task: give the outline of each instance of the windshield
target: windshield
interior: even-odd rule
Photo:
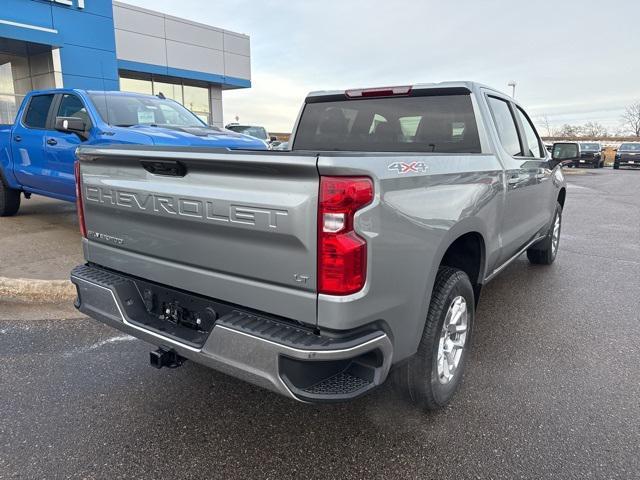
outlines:
[[[619,149],[619,151],[625,151],[640,152],[640,143],[629,143],[627,144],[622,144]]]
[[[267,140],[268,136],[265,128],[261,127],[249,126],[234,125],[230,125],[226,128],[235,132],[240,133],[254,137],[263,140]]]
[[[194,114],[175,101],[147,96],[124,95],[104,93],[95,93],[90,96],[103,120],[113,126],[129,127],[136,125],[147,125],[177,127],[202,127],[206,125]]]
[[[587,151],[599,151],[600,149],[600,145],[596,143],[582,143],[581,146],[582,150]]]
[[[328,101],[306,104],[299,124],[297,136],[293,148],[299,150],[398,152],[477,153],[481,151],[479,136],[470,95],[439,95],[433,96],[399,97]]]

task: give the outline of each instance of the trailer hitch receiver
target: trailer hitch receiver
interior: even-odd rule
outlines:
[[[163,367],[176,368],[182,365],[186,360],[185,358],[178,355],[175,351],[162,348],[158,348],[156,351],[150,352],[150,363],[154,368],[160,369]]]

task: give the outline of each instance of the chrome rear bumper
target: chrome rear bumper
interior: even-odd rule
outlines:
[[[219,319],[201,347],[190,345],[137,324],[136,320],[128,317],[127,310],[119,294],[125,282],[136,282],[122,274],[87,265],[78,267],[72,272],[71,281],[76,285],[78,293],[77,307],[82,313],[151,344],[173,350],[181,356],[259,386],[300,401],[327,402],[346,400],[360,396],[384,382],[388,374],[392,359],[392,345],[385,332],[375,330],[343,337],[314,335],[305,330],[264,317],[258,315],[236,310]],[[124,298],[127,303],[136,299]]]

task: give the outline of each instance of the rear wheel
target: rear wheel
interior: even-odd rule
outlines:
[[[416,354],[395,373],[395,382],[418,407],[431,410],[441,407],[448,403],[460,384],[469,348],[474,316],[474,295],[472,285],[466,273],[455,268],[441,267],[438,272],[421,340]]]
[[[561,231],[562,215],[562,207],[558,202],[557,204],[554,219],[547,235],[545,238],[527,250],[527,256],[530,262],[534,264],[550,265],[554,262],[558,251]]]
[[[13,216],[18,212],[21,201],[21,191],[9,188],[5,183],[3,178],[0,175],[0,217]]]
[[[613,169],[619,169],[619,164],[615,163],[614,162]]]

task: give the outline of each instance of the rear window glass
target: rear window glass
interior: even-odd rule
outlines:
[[[466,153],[481,153],[481,147],[470,95],[443,95],[437,96],[395,97],[387,98],[343,100],[306,104],[301,118],[294,145],[294,150],[343,151]]]
[[[30,102],[26,113],[23,120],[24,124],[28,127],[36,129],[45,129],[48,115],[54,96],[53,94],[48,94],[46,95],[41,95],[33,96]]]

